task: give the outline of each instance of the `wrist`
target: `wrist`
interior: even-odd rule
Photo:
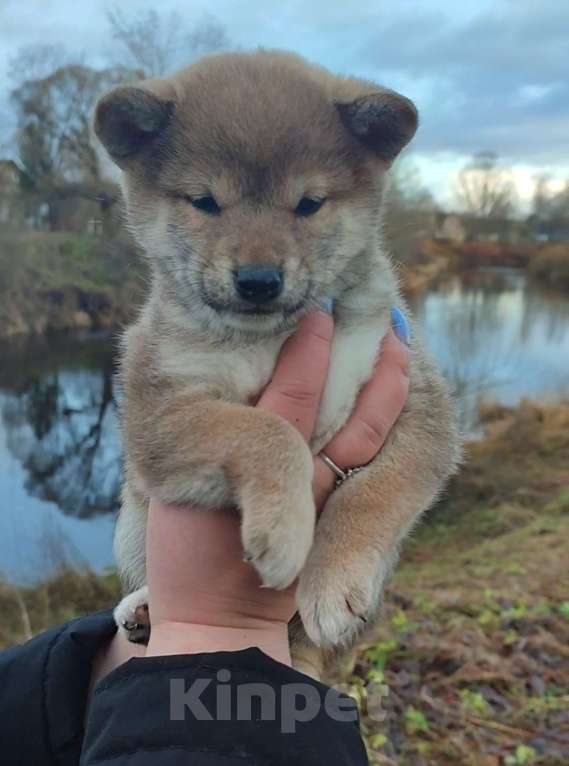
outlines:
[[[256,620],[254,623],[226,626],[168,621],[163,621],[152,624],[151,637],[147,648],[146,657],[179,654],[194,654],[207,652],[236,651],[252,647],[256,647],[272,658],[284,664],[291,665],[288,637],[288,626],[286,622]]]

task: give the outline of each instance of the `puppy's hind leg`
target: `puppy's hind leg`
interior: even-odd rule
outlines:
[[[114,538],[114,551],[120,577],[124,592],[129,593],[140,588],[146,584],[146,533],[148,513],[148,499],[141,493],[134,489],[127,480],[123,487],[121,508],[118,515]]]
[[[325,654],[323,650],[312,642],[308,637],[301,621],[300,616],[297,612],[288,625],[288,632],[292,663],[292,667],[299,672],[304,674],[317,681],[321,680],[324,674],[325,658]]]
[[[147,644],[150,634],[150,622],[148,610],[148,590],[146,586],[146,534],[148,510],[148,503],[145,497],[125,482],[121,507],[115,532],[114,548],[123,590],[126,594],[114,611],[114,617],[119,630],[123,630],[130,642]]]

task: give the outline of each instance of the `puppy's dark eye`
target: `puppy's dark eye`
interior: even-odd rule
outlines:
[[[188,201],[197,209],[209,215],[217,215],[222,211],[213,196],[205,196],[204,197],[188,198]]]
[[[318,199],[307,197],[302,197],[295,210],[295,215],[302,217],[308,217],[313,215],[318,212],[325,202],[325,199]]]

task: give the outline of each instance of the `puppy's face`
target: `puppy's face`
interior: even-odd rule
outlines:
[[[230,54],[206,59],[166,80],[144,82],[138,87],[120,87],[101,99],[96,110],[95,131],[122,170],[129,226],[153,263],[157,275],[180,315],[217,331],[237,330],[256,334],[273,334],[294,325],[301,314],[355,286],[366,274],[357,274],[356,261],[377,237],[384,173],[390,162],[415,133],[417,120],[415,108],[407,99],[364,82],[337,78],[288,54],[263,52],[252,54]]]

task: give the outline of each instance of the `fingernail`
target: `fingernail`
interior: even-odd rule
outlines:
[[[333,310],[333,305],[334,303],[332,298],[327,298],[322,301],[321,306],[322,310],[326,313],[328,314],[332,314]]]
[[[409,324],[405,315],[398,307],[394,306],[391,310],[391,319],[392,327],[399,340],[409,346],[410,342],[410,329]]]

